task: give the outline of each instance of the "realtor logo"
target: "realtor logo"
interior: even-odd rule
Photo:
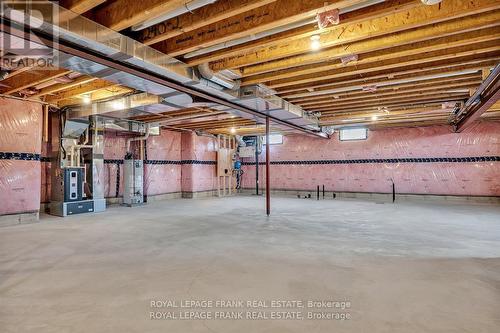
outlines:
[[[35,0],[31,1],[7,0],[0,3],[0,35],[1,65],[2,68],[13,70],[27,66],[39,69],[52,69],[57,68],[58,58],[58,38],[57,29],[53,28],[57,26],[59,10],[57,3],[46,1],[39,1]]]

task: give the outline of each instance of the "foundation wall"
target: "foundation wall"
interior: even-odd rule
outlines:
[[[28,102],[0,97],[0,215],[23,214],[27,216],[38,216],[41,194],[41,167],[40,163],[42,134],[42,106],[37,103]]]
[[[299,190],[316,191],[317,186],[325,186],[326,191],[371,193],[392,193],[393,182],[397,194],[421,194],[467,196],[500,196],[500,122],[483,122],[475,124],[461,133],[454,133],[449,126],[439,126],[415,128],[390,129],[369,131],[367,140],[355,141],[340,141],[337,131],[329,141],[301,135],[284,136],[283,145],[272,145],[270,149],[271,161],[271,186],[273,190]],[[255,188],[255,165],[251,159],[244,164],[243,188]],[[265,184],[264,165],[260,165],[260,183],[263,188]],[[260,160],[265,162],[265,148]]]

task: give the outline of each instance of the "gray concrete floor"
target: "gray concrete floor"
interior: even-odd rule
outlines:
[[[136,208],[111,207],[105,213],[61,218],[42,216],[41,223],[0,228],[0,332],[301,332],[500,332],[500,207],[475,205],[408,203],[384,204],[362,201],[321,201],[285,198],[273,198],[273,215],[267,219],[263,214],[263,198],[237,197],[224,199],[175,200],[159,202]],[[221,300],[263,300],[269,304],[273,300],[350,300],[349,320],[307,320],[308,307],[288,310],[302,312],[303,320],[150,320],[150,311],[177,313],[178,309],[151,309],[150,300]],[[282,309],[244,309],[224,309],[237,312],[258,311],[269,313]],[[317,312],[338,312],[338,309],[313,309]]]

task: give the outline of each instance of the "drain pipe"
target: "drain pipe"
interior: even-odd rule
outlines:
[[[208,63],[204,63],[197,66],[198,70],[201,76],[206,79],[219,85],[230,90],[235,90],[239,89],[241,81],[237,80],[233,80],[222,75],[214,73],[210,68]]]
[[[149,131],[150,127],[148,123],[146,126],[146,134],[142,136],[136,137],[131,138],[127,139],[126,146],[126,153],[128,154],[132,152],[130,150],[131,142],[136,141],[143,141],[147,140],[149,136]],[[141,159],[143,159],[143,156],[140,156]]]

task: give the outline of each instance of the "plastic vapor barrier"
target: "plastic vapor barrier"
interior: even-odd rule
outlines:
[[[454,133],[449,126],[391,129],[369,131],[367,139],[358,141],[339,141],[338,132],[333,135],[332,140],[326,141],[303,136],[286,136],[282,145],[271,145],[271,185],[273,189],[306,190],[315,190],[318,185],[325,185],[326,191],[391,193],[394,182],[396,193],[407,194],[466,195],[475,196],[500,196],[500,122],[481,122],[475,124],[462,133]],[[255,165],[251,165],[252,159],[247,159],[244,169],[245,173],[243,187],[253,189],[255,182]],[[264,178],[262,165],[260,169],[261,185]],[[265,161],[265,153],[261,157],[261,162]]]
[[[42,108],[40,104],[1,97],[0,103],[0,215],[20,213],[38,211],[40,206],[40,193],[41,175],[40,162],[42,118]]]

